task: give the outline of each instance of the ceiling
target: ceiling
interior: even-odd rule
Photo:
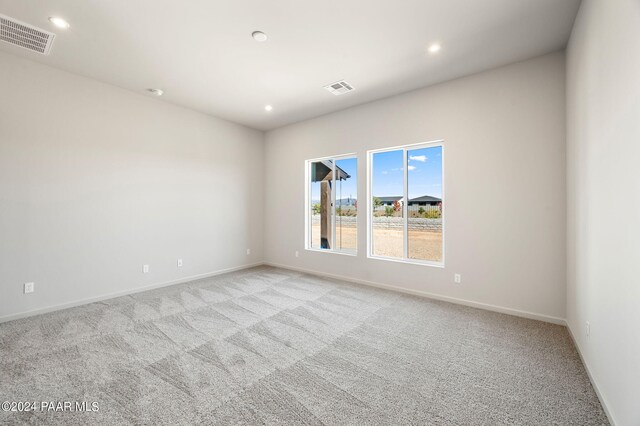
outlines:
[[[234,0],[0,0],[0,13],[58,34],[50,56],[43,56],[0,42],[1,50],[143,94],[147,88],[161,88],[166,94],[157,100],[170,102],[262,130],[270,129],[370,101],[562,49],[567,43],[580,0]],[[322,87],[342,79],[354,86],[354,91],[337,97]],[[61,16],[72,25],[67,31],[56,28],[48,21],[48,16]],[[269,35],[266,42],[258,43],[250,35],[257,29]],[[442,49],[438,54],[428,54],[427,47],[434,42],[441,43]],[[274,106],[271,112],[264,111],[267,104]]]

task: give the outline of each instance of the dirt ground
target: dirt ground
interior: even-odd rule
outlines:
[[[409,230],[409,258],[416,259],[434,261],[442,261],[442,233],[430,231],[413,231]],[[374,229],[373,236],[373,254],[378,256],[403,258],[403,235],[402,230],[388,229]],[[356,228],[350,227],[337,228],[336,240],[338,248],[356,250]],[[320,226],[313,226],[312,233],[312,247],[320,248]]]
[[[337,229],[336,240],[337,248],[344,250],[357,250],[357,229],[354,227],[342,227],[338,226]],[[314,225],[312,228],[312,248],[320,248],[320,225]]]

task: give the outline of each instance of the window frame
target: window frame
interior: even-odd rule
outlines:
[[[378,149],[368,150],[366,155],[367,181],[366,195],[367,217],[367,258],[371,259],[434,267],[441,268],[445,267],[446,228],[445,175],[445,145],[444,140],[435,140],[433,141],[416,143]],[[412,150],[435,147],[441,147],[442,177],[442,260],[438,262],[429,260],[413,259],[408,257],[408,166],[408,151]],[[397,258],[386,256],[381,256],[373,254],[373,204],[372,200],[373,158],[375,153],[403,150],[403,215],[404,219],[403,228],[403,258]]]
[[[306,251],[336,254],[346,256],[357,257],[358,253],[359,239],[357,215],[356,216],[356,248],[353,252],[338,250],[334,248],[328,249],[315,248],[311,246],[312,234],[311,211],[312,213],[311,200],[312,195],[311,192],[311,164],[315,162],[330,160],[333,162],[334,187],[336,187],[335,182],[335,169],[337,161],[345,159],[356,159],[357,164],[360,161],[356,152],[351,153],[321,157],[305,160],[305,204],[304,208],[305,220],[305,228],[304,232],[305,238],[305,242],[304,247]],[[336,208],[335,204],[336,198],[336,191],[332,191],[332,202],[331,215],[332,219],[331,224],[334,231],[332,234],[332,246],[335,247],[336,235]],[[360,198],[356,192],[356,201]],[[356,180],[357,178],[357,170],[356,172]],[[359,189],[359,185],[355,188]]]

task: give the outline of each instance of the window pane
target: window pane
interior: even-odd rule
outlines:
[[[397,150],[378,153],[374,153],[372,157],[372,198],[371,202],[372,210],[372,255],[399,258],[404,258],[404,224],[402,206],[404,189],[403,184],[403,150]]]
[[[311,226],[310,247],[317,249],[330,249],[331,240],[331,210],[331,192],[333,168],[333,162],[329,161],[319,161],[310,163],[310,208],[311,218],[310,222]]]
[[[415,259],[439,262],[442,260],[442,146],[437,146],[421,149],[409,150],[407,155],[408,167],[408,254],[409,259]]]
[[[336,191],[335,228],[336,250],[344,251],[354,253],[357,251],[357,158],[348,158],[336,160]]]

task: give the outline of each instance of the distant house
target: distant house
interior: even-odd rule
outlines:
[[[392,206],[396,201],[399,202],[401,201],[403,197],[401,196],[384,196],[380,197],[376,197],[379,199],[383,206]]]
[[[441,203],[442,202],[441,198],[425,195],[426,196],[417,197],[409,200],[409,206],[415,205],[422,206],[426,206],[428,205],[435,206]]]
[[[408,206],[412,206],[414,205],[419,206],[428,206],[426,205],[436,206],[442,202],[441,198],[425,195],[423,196],[414,198],[409,200]],[[402,203],[403,196],[385,196],[381,197],[377,197],[381,202],[383,206],[392,206],[396,201]]]

